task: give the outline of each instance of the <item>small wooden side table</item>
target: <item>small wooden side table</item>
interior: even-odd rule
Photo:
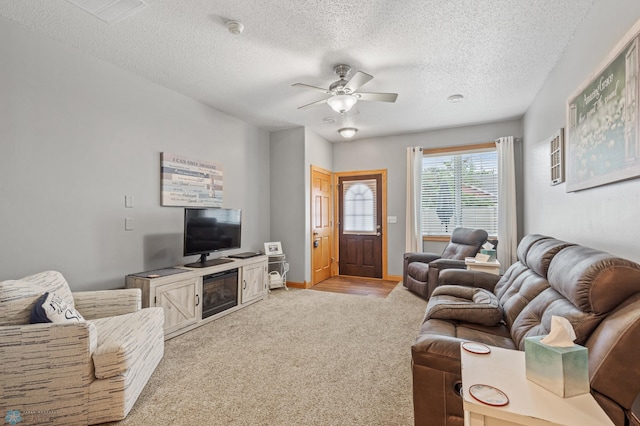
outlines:
[[[525,378],[525,353],[520,351],[491,347],[491,354],[471,354],[461,347],[464,422],[465,426],[518,425],[614,425],[590,393],[567,398],[562,398]],[[477,400],[471,396],[469,388],[475,384],[480,384],[492,386],[504,392],[510,401],[504,406],[491,406]]]
[[[465,259],[466,270],[474,270],[491,273],[497,275],[499,275],[500,262],[497,260],[489,262],[481,262],[477,261],[472,258]]]

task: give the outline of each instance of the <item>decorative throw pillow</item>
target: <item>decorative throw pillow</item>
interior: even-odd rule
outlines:
[[[78,311],[71,307],[61,298],[54,293],[50,292],[46,292],[36,303],[31,311],[30,322],[31,324],[40,323],[55,323],[78,322],[84,321],[84,319]]]
[[[453,285],[444,285],[436,288],[429,300],[425,317],[425,320],[431,318],[457,320],[491,326],[497,325],[502,319],[503,313],[496,296],[488,290],[477,288]]]

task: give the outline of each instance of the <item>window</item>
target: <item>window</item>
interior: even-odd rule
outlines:
[[[497,236],[498,192],[498,162],[496,146],[492,143],[448,150],[424,150],[422,166],[422,215],[421,224],[423,237],[449,236],[456,227],[463,227],[484,229],[492,236]]]
[[[343,233],[375,234],[377,232],[376,227],[376,210],[375,206],[376,196],[376,179],[371,180],[347,181],[343,181],[343,222]]]

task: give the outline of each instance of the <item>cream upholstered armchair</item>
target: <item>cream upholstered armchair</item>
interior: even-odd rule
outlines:
[[[72,292],[65,279],[59,272],[47,271],[20,279],[0,282],[0,412],[23,424],[94,424],[124,419],[131,409],[162,357],[164,351],[163,308],[141,308],[141,295],[139,289]],[[73,322],[28,324],[33,311],[46,292],[54,293],[71,312],[77,310],[85,320]]]

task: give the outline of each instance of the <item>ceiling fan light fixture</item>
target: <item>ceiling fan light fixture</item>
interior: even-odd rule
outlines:
[[[331,97],[326,101],[329,106],[335,111],[339,113],[343,113],[348,111],[354,106],[358,99],[356,96],[347,94],[342,94],[340,95],[335,95]]]
[[[355,128],[342,128],[338,130],[338,131],[343,138],[348,139],[352,138],[356,133],[359,130]]]

